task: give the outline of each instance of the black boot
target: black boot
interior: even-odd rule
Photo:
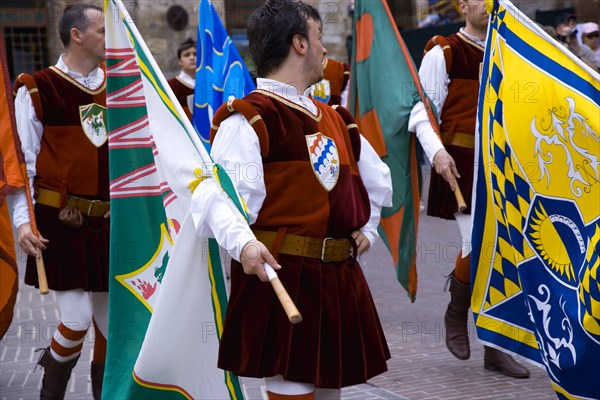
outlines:
[[[511,356],[501,351],[484,345],[484,368],[490,370],[498,371],[507,376],[518,378],[529,378],[530,374],[529,370],[524,366],[519,363]]]
[[[93,400],[101,400],[103,381],[105,365],[100,363],[92,362],[91,365],[91,374],[92,388]]]
[[[457,358],[462,360],[466,360],[470,358],[470,350],[467,326],[468,316],[468,311],[470,307],[471,296],[470,289],[470,285],[466,285],[459,282],[452,273],[448,278],[450,285],[451,300],[446,311],[444,319],[446,334],[446,345],[450,352]]]
[[[51,355],[49,347],[42,350],[43,352],[37,364],[44,368],[44,375],[42,381],[42,387],[40,393],[40,400],[60,400],[64,399],[67,386],[71,373],[79,358],[79,355],[75,358],[66,362],[59,362]]]

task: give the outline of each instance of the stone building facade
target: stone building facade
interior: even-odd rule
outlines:
[[[63,48],[56,32],[58,19],[65,6],[76,1],[70,0],[0,0],[0,28],[5,33],[11,75],[20,72],[32,72],[56,61]],[[177,45],[189,37],[195,38],[198,19],[199,0],[123,0],[141,33],[167,78],[175,75],[178,71],[176,52]],[[347,38],[351,33],[353,0],[309,0],[321,13],[324,23],[324,32],[323,39],[331,57],[347,61]],[[262,0],[213,0],[214,5],[233,39],[244,55],[247,42],[244,29],[248,15]],[[575,6],[585,12],[588,19],[597,20],[600,16],[600,0],[513,0],[514,4],[532,18],[538,10],[548,10]],[[387,0],[398,26],[402,28],[413,28],[417,26],[420,7],[426,0]],[[96,1],[100,6],[103,2]]]

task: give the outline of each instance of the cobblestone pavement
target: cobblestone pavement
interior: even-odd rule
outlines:
[[[342,392],[343,399],[408,399],[412,400],[457,399],[555,399],[549,380],[544,370],[529,365],[532,374],[530,379],[514,379],[483,369],[483,348],[474,337],[474,328],[471,322],[472,354],[470,361],[456,360],[445,348],[443,326],[443,314],[450,295],[443,291],[445,276],[451,271],[458,249],[459,233],[455,223],[421,215],[418,248],[419,287],[416,302],[411,304],[401,286],[396,282],[390,256],[381,242],[365,256],[366,274],[374,296],[392,355],[388,365],[389,371],[373,379],[366,384],[345,388]],[[47,346],[55,329],[59,316],[54,294],[40,296],[35,290],[21,283],[13,322],[6,336],[0,342],[0,400],[38,399],[42,370],[34,368],[39,353],[35,353],[35,349]],[[67,399],[92,399],[89,373],[93,336],[91,329],[81,357],[68,386]],[[243,379],[244,389],[250,399],[265,398],[261,379]],[[21,261],[21,278],[23,273]]]

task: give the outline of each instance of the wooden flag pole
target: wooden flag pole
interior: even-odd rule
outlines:
[[[458,211],[460,212],[464,211],[467,207],[466,203],[464,199],[461,191],[457,183],[455,188],[454,193],[458,206]]]
[[[49,293],[48,283],[41,249],[38,249],[39,253],[39,257],[36,257],[36,263],[38,279],[39,293],[44,295]],[[26,197],[27,199],[30,222],[32,233],[37,237],[39,237],[39,233],[36,222],[35,218],[34,209],[31,192],[29,184],[26,184],[25,189]],[[27,177],[26,170],[25,173],[25,177]],[[28,182],[28,179],[25,180]]]
[[[49,291],[46,274],[45,267],[42,255],[40,253],[40,256],[36,258],[36,263],[38,279],[39,291],[40,294],[45,295],[49,293]]]
[[[423,104],[424,104],[431,124],[434,130],[440,139],[441,141],[440,130],[439,125],[432,108],[428,98],[422,93]],[[456,182],[456,186],[453,192],[458,206],[458,211],[461,212],[467,208],[467,206],[461,191],[459,187],[458,182]]]
[[[300,313],[281,282],[278,277],[276,273],[271,266],[267,262],[264,265],[267,276],[273,287],[277,296],[283,307],[289,320],[292,324],[296,324],[302,322],[302,317]]]

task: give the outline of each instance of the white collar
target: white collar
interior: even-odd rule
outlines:
[[[476,37],[465,32],[465,28],[463,27],[460,28],[460,33],[466,37],[467,38],[479,45],[485,49],[486,45],[486,39],[484,39],[482,40],[477,37]]]
[[[317,107],[309,97],[310,93],[310,88],[306,89],[303,95],[299,95],[295,87],[288,84],[271,79],[263,78],[257,78],[257,89],[265,90],[273,93],[293,102],[305,108],[314,115],[318,114]]]
[[[78,72],[70,70],[68,66],[64,60],[64,53],[60,55],[60,56],[55,66],[57,68],[81,84],[89,89],[94,90],[98,89],[102,84],[104,80],[104,71],[100,68],[98,66],[93,70],[86,76]]]
[[[189,87],[192,88],[196,87],[195,86],[195,77],[193,78],[187,74],[183,71],[181,71],[177,78]]]

